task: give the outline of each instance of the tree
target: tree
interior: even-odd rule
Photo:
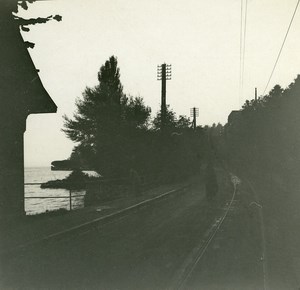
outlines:
[[[277,85],[266,95],[255,100],[247,101],[239,113],[239,118],[225,127],[227,136],[226,141],[227,153],[235,167],[265,176],[266,175],[277,175],[281,179],[285,177],[288,181],[295,172],[299,171],[300,165],[300,149],[299,151],[300,137],[299,130],[300,122],[298,109],[300,104],[300,75],[293,81],[288,88],[284,89],[281,86]]]
[[[33,25],[47,23],[47,22],[52,20],[61,21],[62,17],[59,15],[52,15],[45,17],[32,18],[28,19],[15,15],[19,12],[19,8],[21,8],[28,11],[29,5],[37,1],[35,0],[21,0],[23,1],[15,0],[0,0],[0,16],[1,22],[3,21],[4,22],[8,20],[13,19],[21,29],[22,31],[26,32],[30,31],[30,26]],[[33,48],[35,44],[31,42],[27,41],[24,41],[25,45],[30,48]]]
[[[190,118],[187,117],[183,115],[180,115],[176,123],[176,127],[179,129],[186,129],[191,127],[191,123]]]
[[[175,130],[178,129],[186,129],[190,127],[191,125],[190,119],[185,116],[181,115],[177,119],[176,113],[171,109],[170,109],[168,105],[166,112],[165,125],[165,130],[170,132]],[[161,126],[161,112],[159,111],[154,119],[153,118],[152,124],[152,128],[156,131],[160,130]]]
[[[83,93],[83,99],[77,99],[76,103],[77,111],[75,112],[73,120],[64,115],[65,127],[63,130],[72,141],[86,145],[90,145],[93,147],[97,147],[99,139],[107,134],[115,134],[119,127],[121,116],[121,99],[125,98],[120,80],[119,68],[117,66],[117,60],[113,55],[100,69],[98,76],[99,84],[93,88],[87,87]]]
[[[89,160],[93,160],[91,166],[104,175],[117,176],[123,175],[128,169],[126,165],[131,157],[130,146],[138,133],[146,127],[151,112],[150,108],[144,105],[142,98],[127,97],[123,92],[123,87],[120,80],[120,70],[115,56],[111,56],[100,69],[98,76],[99,84],[93,88],[86,88],[83,94],[83,99],[77,99],[76,103],[77,109],[72,119],[64,116],[65,121],[63,130],[72,141],[79,143],[76,147],[73,155],[83,157],[87,155]]]

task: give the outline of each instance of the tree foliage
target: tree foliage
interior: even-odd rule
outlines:
[[[187,129],[191,127],[191,123],[190,119],[182,115],[180,115],[178,119],[175,113],[168,105],[167,107],[165,121],[165,130],[168,132],[176,131],[177,129],[181,130],[182,129]],[[160,130],[161,126],[162,119],[161,116],[161,112],[159,111],[156,116],[153,120],[152,122],[152,126],[153,130],[157,131]]]
[[[245,169],[253,173],[273,174],[281,178],[290,179],[300,168],[300,120],[299,116],[300,98],[300,74],[296,79],[285,89],[277,85],[266,95],[261,97],[256,100],[246,101],[242,109],[235,120],[227,124],[224,133],[225,146],[223,148],[224,155],[234,167]]]
[[[80,98],[76,102],[76,111],[72,118],[64,116],[64,131],[69,138],[76,143],[70,158],[78,167],[95,168],[102,176],[118,178],[130,176],[130,172],[135,172],[141,175],[158,176],[164,180],[177,180],[184,177],[200,168],[200,161],[207,146],[207,138],[203,130],[192,130],[189,118],[182,116],[177,117],[174,111],[168,108],[166,116],[166,125],[161,132],[161,113],[157,113],[154,119],[150,121],[150,108],[145,105],[141,97],[125,96],[120,79],[120,71],[116,57],[112,56],[101,66],[98,76],[99,83],[93,88],[87,87]]]
[[[138,97],[126,96],[123,92],[123,87],[120,80],[120,70],[119,70],[116,57],[111,56],[100,69],[98,76],[99,84],[92,88],[86,88],[81,99],[77,99],[76,105],[77,109],[72,119],[64,115],[65,125],[63,130],[72,141],[79,143],[73,152],[73,156],[78,158],[84,159],[89,163],[92,161],[94,167],[103,174],[114,175],[120,175],[130,161],[134,142],[146,127],[150,116],[151,109],[145,106],[142,98]]]
[[[26,10],[28,10],[30,6],[29,5],[37,1],[35,0],[21,0],[23,1],[15,0],[1,0],[0,3],[0,9],[9,13],[5,16],[13,14],[12,15],[14,20],[20,28],[22,31],[26,32],[30,31],[30,27],[31,25],[42,24],[46,23],[49,21],[54,20],[58,21],[58,22],[62,20],[62,16],[58,15],[52,15],[45,17],[29,18],[29,19],[16,15],[19,11],[20,8]],[[24,41],[25,45],[30,48],[33,48],[35,44],[31,42],[28,41]]]

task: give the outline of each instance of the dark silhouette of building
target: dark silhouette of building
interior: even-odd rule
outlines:
[[[234,110],[229,114],[228,119],[228,124],[231,125],[236,122],[237,122],[240,117],[241,113],[241,111],[239,110]]]
[[[0,214],[1,218],[20,216],[24,214],[24,164],[23,141],[23,135],[26,129],[26,119],[29,114],[44,113],[56,113],[57,107],[43,86],[36,69],[28,52],[26,46],[20,33],[18,25],[13,18],[12,13],[11,2],[0,0],[0,102],[0,206]]]

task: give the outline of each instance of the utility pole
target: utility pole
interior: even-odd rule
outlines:
[[[257,88],[255,88],[255,102],[257,102]]]
[[[196,130],[196,117],[199,117],[199,108],[194,107],[190,109],[190,115],[193,119],[192,125],[194,130]]]
[[[158,65],[157,68],[157,80],[161,80],[162,85],[161,96],[161,130],[163,131],[165,127],[166,123],[167,106],[166,103],[166,80],[171,80],[171,65],[168,65],[164,63],[165,64]]]

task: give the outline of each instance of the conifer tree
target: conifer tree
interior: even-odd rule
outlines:
[[[93,88],[86,88],[83,94],[83,99],[78,99],[76,103],[77,109],[72,119],[64,115],[65,125],[63,130],[70,139],[78,144],[75,148],[74,156],[81,156],[85,161],[89,159],[90,166],[93,167],[102,174],[113,176],[120,176],[127,170],[126,165],[128,152],[134,133],[135,132],[146,126],[150,113],[150,108],[145,106],[141,98],[127,97],[123,92],[123,87],[120,80],[120,70],[115,56],[111,56],[100,69],[98,76],[99,84]]]

